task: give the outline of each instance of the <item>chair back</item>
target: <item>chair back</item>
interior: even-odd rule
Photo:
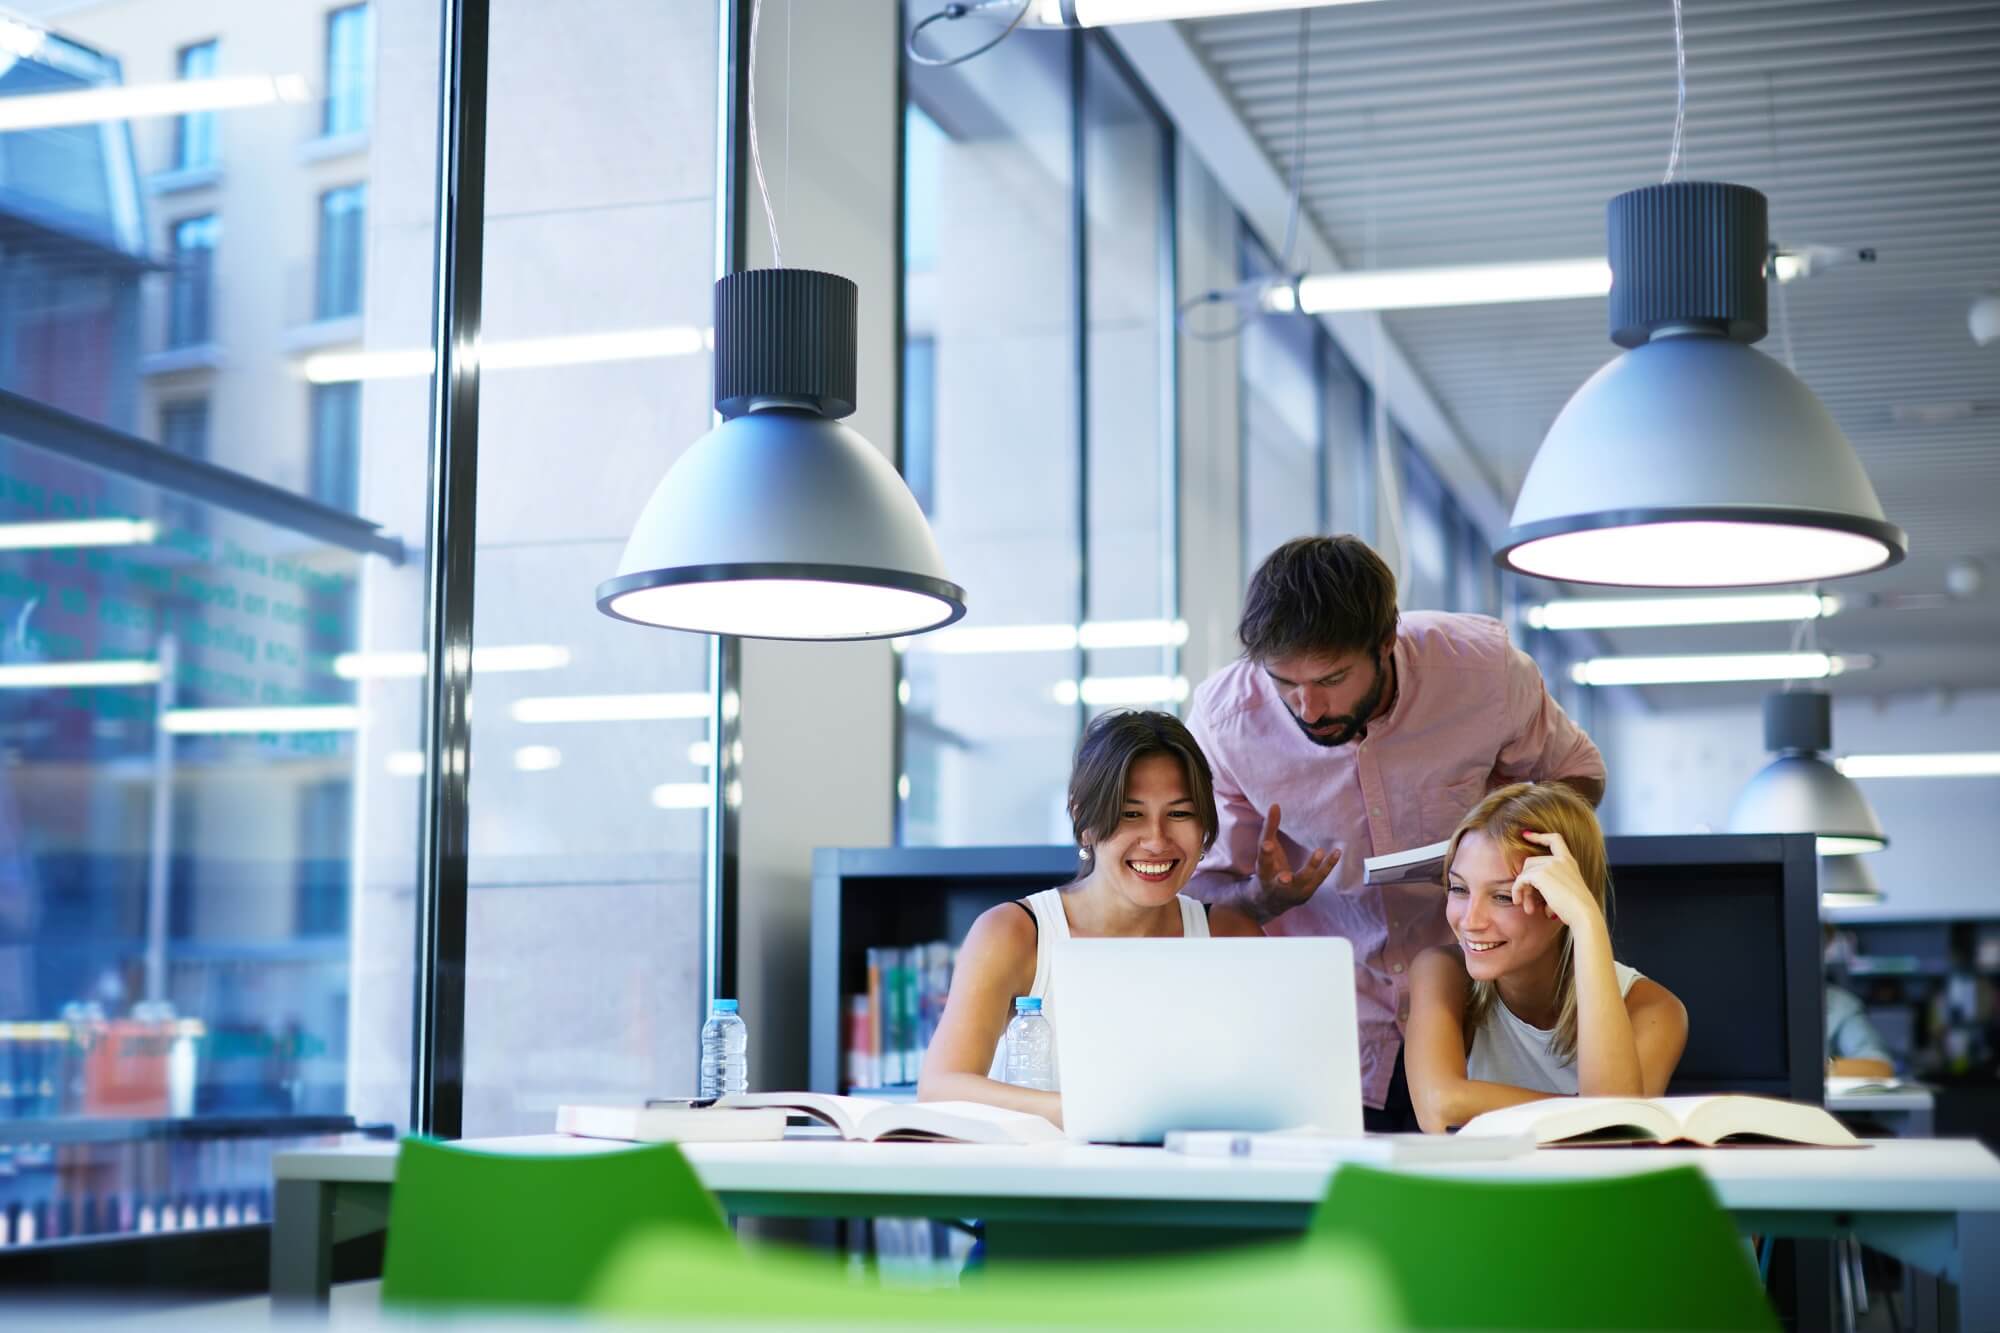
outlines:
[[[1704,1177],[1692,1166],[1613,1178],[1566,1181],[1475,1181],[1393,1173],[1347,1165],[1337,1173],[1310,1229],[1314,1238],[1374,1244],[1388,1263],[1412,1329],[1775,1330],[1778,1326],[1741,1237]]]
[[[391,1200],[382,1294],[384,1306],[576,1306],[619,1243],[640,1228],[657,1227],[706,1251],[736,1245],[720,1209],[674,1144],[655,1144],[619,1151],[534,1156],[483,1152],[413,1137],[402,1142]]]

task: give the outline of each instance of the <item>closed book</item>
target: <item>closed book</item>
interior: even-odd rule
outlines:
[[[557,1114],[557,1132],[578,1137],[643,1142],[690,1142],[775,1140],[783,1137],[788,1116],[783,1110],[757,1109],[725,1109],[684,1104],[643,1106],[621,1105],[561,1105]]]
[[[1363,864],[1364,882],[1370,884],[1441,884],[1444,877],[1443,859],[1449,848],[1449,840],[1365,858]]]

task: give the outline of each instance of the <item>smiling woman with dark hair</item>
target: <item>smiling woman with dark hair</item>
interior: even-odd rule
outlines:
[[[919,1087],[920,1099],[974,1101],[1039,1114],[1061,1124],[1060,1092],[1014,1087],[1000,1080],[1004,1054],[999,1048],[1016,996],[1035,996],[1059,1038],[1051,944],[1065,937],[1163,937],[1254,936],[1263,933],[1246,915],[1227,907],[1208,908],[1179,892],[1217,833],[1210,765],[1181,721],[1162,712],[1114,712],[1093,720],[1077,748],[1068,793],[1068,806],[1083,868],[1075,882],[992,908],[975,921],[961,951],[946,1009],[926,1055]]]

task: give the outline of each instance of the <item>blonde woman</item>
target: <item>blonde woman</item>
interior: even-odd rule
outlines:
[[[1494,790],[1458,824],[1446,857],[1446,917],[1454,944],[1425,952],[1413,966],[1411,1010],[1406,1035],[1408,1077],[1416,1116],[1425,1132],[1443,1133],[1486,1111],[1555,1096],[1660,1096],[1681,1057],[1687,1033],[1686,1009],[1668,990],[1613,959],[1606,912],[1610,889],[1603,836],[1591,807],[1573,791],[1555,783],[1521,783]]]

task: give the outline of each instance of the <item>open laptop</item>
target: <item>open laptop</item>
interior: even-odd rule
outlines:
[[[1310,1125],[1330,1135],[1358,1136],[1363,1133],[1353,957],[1349,942],[1339,938],[1229,939],[1074,939],[1055,942],[1054,964],[1060,987],[1058,1066],[1065,1130],[1073,1141],[1158,1144],[1172,1130],[1273,1130]]]

